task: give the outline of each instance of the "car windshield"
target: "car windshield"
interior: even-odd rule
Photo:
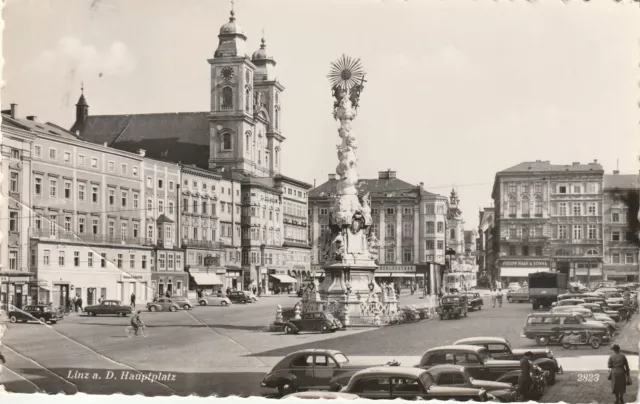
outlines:
[[[345,364],[349,362],[348,358],[343,354],[341,353],[337,353],[339,354],[334,354],[334,359],[340,364]]]
[[[420,383],[421,382],[424,387],[424,388],[428,390],[434,383],[434,380],[432,376],[426,371],[419,376]]]

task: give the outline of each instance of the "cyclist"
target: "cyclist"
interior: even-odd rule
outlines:
[[[131,326],[134,328],[136,337],[138,334],[139,336],[139,330],[141,326],[144,326],[144,324],[140,318],[140,316],[142,312],[142,310],[138,310],[131,319]]]

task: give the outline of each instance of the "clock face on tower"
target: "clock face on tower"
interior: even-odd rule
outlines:
[[[232,79],[234,75],[234,71],[233,67],[227,66],[222,69],[221,72],[222,77],[226,80],[230,80]]]

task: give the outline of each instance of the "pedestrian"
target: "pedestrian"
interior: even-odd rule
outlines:
[[[169,298],[171,297],[171,293],[170,290],[167,290],[165,294],[165,297]]]
[[[101,296],[98,300],[99,305],[101,302],[102,304],[103,299],[104,301],[103,296]]]
[[[78,310],[78,296],[76,296],[78,295],[74,296],[73,300],[73,304],[74,310],[77,314]]]
[[[229,295],[231,290],[230,287],[227,287],[226,290],[226,295]]]
[[[260,297],[262,293],[262,287],[260,287],[262,286],[258,287],[258,297]]]
[[[134,310],[135,308],[135,306],[136,296],[134,292],[132,292],[130,300],[131,306]]]
[[[492,289],[491,292],[491,296],[492,304],[494,308],[496,307],[497,293],[495,289]]]
[[[498,289],[497,298],[498,304],[499,302],[499,307],[502,307],[503,299],[503,294],[501,289]]]
[[[531,374],[532,362],[531,364],[532,352],[528,350],[520,360],[521,370],[518,379],[518,385],[517,390],[519,397],[520,401],[528,401],[529,396],[529,392],[531,388],[532,380]]]
[[[77,302],[79,310],[82,314],[83,310],[83,300],[81,296],[78,296]]]
[[[619,345],[615,344],[611,347],[614,352],[608,359],[609,377],[608,377],[611,382],[612,393],[615,395],[615,404],[624,404],[624,395],[626,392],[626,386],[632,384],[630,374],[630,370],[626,356],[620,353],[620,349]]]

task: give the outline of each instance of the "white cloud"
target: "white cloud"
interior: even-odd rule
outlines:
[[[42,52],[37,62],[37,67],[45,72],[62,71],[69,75],[84,77],[115,75],[123,75],[132,72],[135,68],[135,59],[124,43],[115,41],[107,49],[99,50],[93,45],[83,44],[79,39],[72,37],[61,38],[54,49]]]

